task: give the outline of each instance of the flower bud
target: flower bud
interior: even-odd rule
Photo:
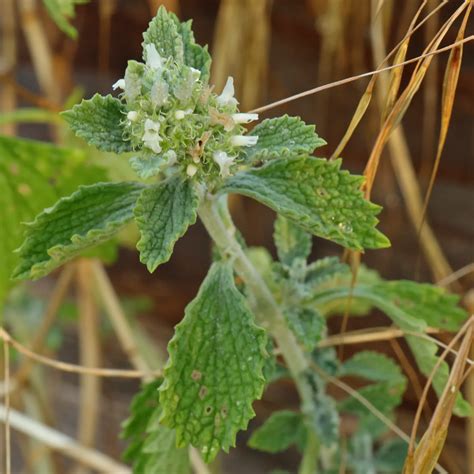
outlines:
[[[249,136],[239,135],[235,135],[231,137],[231,144],[234,146],[252,146],[256,145],[258,140],[258,136]]]

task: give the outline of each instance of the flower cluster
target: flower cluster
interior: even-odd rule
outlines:
[[[116,82],[112,88],[122,90],[121,99],[125,102],[127,114],[124,120],[125,138],[130,141],[137,155],[131,159],[131,165],[140,177],[146,178],[163,173],[165,175],[180,170],[190,177],[202,178],[219,176],[224,178],[235,172],[235,166],[241,159],[241,147],[252,146],[257,143],[258,136],[246,136],[243,125],[257,119],[258,114],[238,113],[238,103],[234,96],[233,78],[229,77],[221,95],[216,95],[208,84],[201,80],[199,70],[176,62],[172,57],[162,58],[153,44],[146,44],[144,51],[145,63],[129,61],[124,78]]]

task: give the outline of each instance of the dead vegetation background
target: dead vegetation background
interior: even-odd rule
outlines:
[[[317,126],[317,132],[330,143],[324,150],[328,157],[344,156],[344,167],[366,175],[366,195],[384,206],[381,228],[392,239],[392,249],[359,255],[344,255],[356,268],[361,260],[389,278],[406,278],[436,282],[462,295],[464,305],[474,314],[474,166],[474,81],[473,28],[470,16],[473,1],[399,0],[96,0],[78,7],[74,23],[79,31],[77,42],[66,37],[53,25],[39,0],[0,0],[0,133],[61,142],[64,132],[61,124],[21,123],[13,118],[18,108],[39,107],[47,113],[61,111],[72,95],[106,92],[121,75],[127,59],[139,57],[142,31],[161,3],[184,19],[193,18],[198,42],[209,43],[213,54],[213,81],[219,91],[228,75],[234,75],[242,110],[261,110],[261,117],[285,113],[296,115]],[[9,396],[0,410],[0,419],[9,418],[4,456],[12,457],[12,472],[84,473],[93,468],[115,473],[124,468],[118,462],[122,446],[116,435],[140,380],[160,367],[172,329],[200,284],[208,265],[208,243],[203,229],[197,224],[177,246],[174,258],[154,275],[149,275],[131,250],[124,249],[107,274],[99,263],[84,259],[66,266],[60,273],[29,288],[47,301],[43,316],[28,324],[20,314],[8,320],[4,360],[10,347],[20,353],[11,366],[4,364],[4,375],[10,383],[0,388]],[[425,437],[410,459],[405,472],[429,472],[433,452],[441,450],[440,464],[451,474],[474,473],[474,420],[450,419],[452,396],[447,392],[440,402],[424,390],[426,381],[418,374],[396,333],[379,314],[351,321],[342,316],[334,322],[329,344],[344,346],[343,357],[362,347],[385,351],[400,362],[411,382],[396,424],[409,437],[413,426]],[[474,404],[474,372],[469,372],[474,354],[472,320],[455,339],[451,334],[435,334],[441,344],[451,344],[457,355],[445,353],[453,368],[453,382],[464,382],[465,397]],[[254,203],[241,198],[232,201],[235,218],[250,244],[271,246],[273,214]],[[293,468],[295,453],[272,459],[244,448],[245,442],[222,461],[223,472],[262,472],[276,463]],[[259,418],[279,407],[298,403],[290,385],[282,383],[271,389],[256,408]],[[57,319],[62,301],[78,303],[77,320]],[[341,252],[336,246],[317,240],[313,257]],[[62,330],[61,342],[54,351],[45,341],[57,326]],[[123,301],[137,296],[149,298],[147,304]],[[354,428],[348,418],[341,427],[346,434]],[[306,90],[306,96],[273,103]],[[450,425],[446,443],[437,435]],[[196,472],[208,472],[196,461]],[[117,371],[92,369],[113,366]],[[55,439],[66,432],[70,439]]]

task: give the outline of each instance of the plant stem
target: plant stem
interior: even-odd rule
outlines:
[[[228,212],[227,203],[203,192],[202,198],[198,213],[210,236],[223,255],[228,256],[233,263],[236,273],[241,277],[250,293],[249,303],[257,318],[259,323],[270,332],[277,344],[294,380],[302,402],[302,411],[308,414],[313,408],[313,396],[312,389],[303,374],[309,370],[309,363],[304,353],[298,344],[293,334],[288,328],[284,317],[279,307],[269,289],[259,273],[247,257],[235,236],[235,228]]]
[[[314,432],[308,430],[308,437],[303,455],[303,458],[299,467],[298,474],[316,474],[318,471],[317,461],[319,452],[319,442]]]

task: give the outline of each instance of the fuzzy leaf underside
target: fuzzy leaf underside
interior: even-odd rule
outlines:
[[[134,212],[136,221],[141,234],[141,238],[136,246],[140,253],[140,261],[147,265],[148,270],[152,272],[161,264],[170,259],[174,245],[179,238],[183,236],[189,226],[195,223],[197,216],[198,197],[191,181],[175,177],[144,189],[137,202]]]
[[[27,228],[24,242],[18,250],[20,261],[13,275],[15,279],[37,279],[44,276],[54,269],[76,256],[85,249],[91,247],[108,240],[126,224],[133,219],[133,211],[137,199],[144,186],[135,182],[123,182],[121,183],[99,183],[88,186],[82,186],[70,196],[60,199],[53,207],[45,209]]]
[[[128,441],[128,446],[123,455],[124,460],[132,463],[134,474],[186,474],[190,473],[189,459],[187,449],[176,447],[175,432],[159,423],[159,418],[161,411],[158,401],[158,389],[163,380],[157,379],[143,386],[139,393],[133,398],[130,409],[131,413],[128,419],[123,423],[121,437]]]
[[[280,215],[278,215],[275,221],[274,228],[274,240],[277,250],[278,257],[281,262],[290,266],[295,258],[307,259],[311,251],[312,239],[311,235],[306,232],[293,222]]]
[[[304,346],[306,350],[311,351],[322,338],[326,325],[326,321],[324,317],[314,309],[293,307],[287,309],[284,313],[288,326],[295,335],[298,341]]]
[[[70,23],[69,19],[74,17],[74,9],[75,5],[88,3],[90,0],[42,0],[51,17],[60,29],[66,34],[72,38],[77,38],[77,31]]]
[[[301,413],[285,410],[275,412],[258,428],[253,432],[248,442],[248,446],[254,449],[270,453],[275,453],[283,451],[287,449],[292,445],[296,445],[303,449],[305,444],[307,435],[303,417]]]
[[[0,305],[8,290],[12,286],[11,275],[18,262],[18,255],[13,251],[21,245],[24,229],[22,222],[33,220],[37,214],[45,208],[54,204],[59,198],[72,192],[82,183],[86,184],[105,179],[105,172],[100,168],[86,164],[86,155],[82,151],[63,148],[36,141],[0,136],[0,186],[2,191],[0,195],[0,269]]]
[[[143,35],[144,40],[143,47],[149,44],[154,44],[160,55],[166,58],[171,57],[177,62],[185,64],[201,71],[201,78],[205,83],[209,78],[211,59],[210,55],[206,47],[202,47],[196,43],[191,27],[192,23],[190,20],[186,22],[181,23],[176,15],[166,11],[165,7],[160,7],[156,15],[151,21],[147,30]]]
[[[222,188],[222,192],[234,192],[254,198],[286,217],[294,221],[304,229],[318,236],[335,242],[345,247],[356,250],[362,250],[366,248],[381,248],[389,246],[389,240],[374,227],[379,222],[375,216],[379,213],[380,207],[364,199],[360,188],[363,178],[340,170],[341,160],[331,161],[305,156],[276,159],[257,169],[239,172],[228,180]]]
[[[176,430],[178,447],[190,443],[200,449],[206,462],[210,462],[222,448],[225,452],[234,445],[237,431],[246,428],[249,420],[255,415],[251,404],[262,395],[264,380],[262,371],[265,360],[266,337],[264,330],[256,326],[244,298],[234,285],[232,268],[228,263],[216,262],[212,266],[196,297],[186,308],[184,319],[175,327],[175,334],[168,347],[169,359],[164,371],[165,380],[160,390],[160,402],[163,409],[163,423]]]
[[[103,96],[96,94],[90,99],[84,100],[79,104],[74,105],[70,110],[66,111],[61,114],[63,116],[77,136],[82,138],[88,143],[103,151],[118,153],[123,153],[132,151],[132,147],[129,141],[124,138],[124,128],[122,122],[126,113],[123,105],[120,100],[109,95]]]
[[[258,141],[256,145],[251,147],[246,150],[246,155],[251,161],[264,160],[292,156],[298,156],[302,154],[312,154],[316,148],[326,145],[326,141],[316,134],[314,125],[307,125],[298,117],[293,117],[286,115],[276,118],[267,119],[255,126],[249,135],[254,136],[258,136]]]

